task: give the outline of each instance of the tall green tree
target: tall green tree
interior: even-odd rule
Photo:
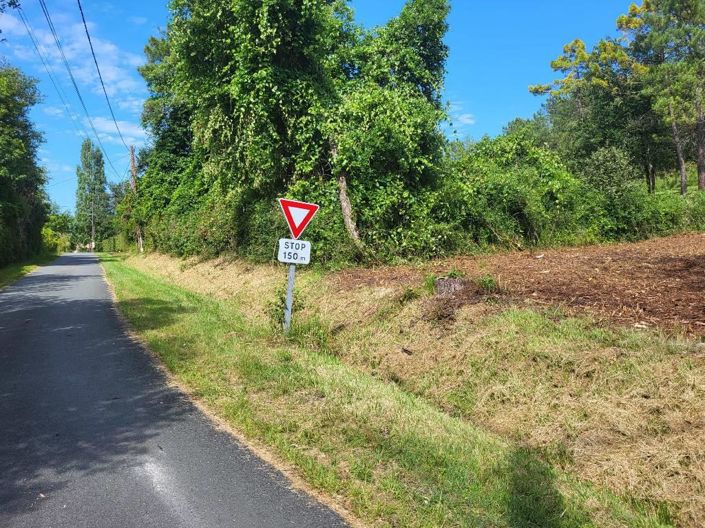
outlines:
[[[21,260],[41,250],[41,229],[46,217],[48,206],[44,190],[45,177],[44,172],[37,164],[37,152],[42,139],[29,117],[30,108],[39,102],[40,96],[36,86],[36,81],[24,75],[17,69],[0,63],[0,264]]]
[[[323,139],[320,134],[321,110],[333,88],[323,61],[335,52],[340,24],[336,19],[336,10],[344,8],[344,2],[321,0],[234,0],[226,4],[212,0],[175,1],[172,5],[173,18],[168,33],[170,52],[174,55],[175,92],[193,111],[193,128],[196,142],[207,150],[209,156],[202,172],[208,184],[218,184],[230,190],[240,186],[263,196],[274,196],[297,175],[313,172],[323,164]]]
[[[110,213],[110,204],[105,173],[103,155],[100,149],[92,143],[91,139],[85,139],[82,144],[80,157],[81,163],[77,168],[77,177],[78,183],[76,195],[75,228],[75,237],[80,244],[89,244],[92,250],[97,249],[97,243],[109,235],[111,230]]]
[[[699,188],[705,190],[705,92],[702,87],[705,80],[705,3],[700,0],[644,0],[641,5],[632,4],[628,13],[618,18],[618,26],[629,37],[631,54],[638,61],[644,72],[647,83],[646,89],[655,99],[655,108],[672,128],[681,179],[681,193],[685,194],[687,187],[687,177],[685,169],[685,135],[695,129]]]
[[[614,140],[605,141],[616,134],[622,137],[622,148],[630,153],[644,167],[650,191],[654,188],[656,168],[662,164],[663,136],[666,127],[670,130],[680,176],[682,194],[687,190],[686,156],[689,136],[693,128],[702,131],[702,148],[698,144],[699,171],[705,184],[705,115],[702,111],[702,60],[705,41],[704,15],[705,4],[700,0],[646,0],[640,5],[632,4],[627,13],[616,20],[623,37],[601,41],[589,52],[582,41],[577,40],[565,46],[563,55],[552,63],[552,67],[565,76],[552,84],[532,87],[535,93],[551,93],[557,101],[573,101],[580,113],[572,122],[573,127],[581,130],[591,123],[598,125],[587,135],[598,148],[618,145]],[[582,145],[581,136],[570,132],[569,137],[577,138],[576,145]]]
[[[226,5],[212,0],[177,0],[171,3],[172,19],[163,38],[150,40],[146,49],[148,62],[141,70],[151,92],[142,117],[153,142],[141,156],[147,165],[141,180],[137,208],[148,221],[198,210],[203,218],[212,217],[213,204],[228,202],[237,237],[249,235],[250,217],[273,203],[276,195],[303,193],[301,183],[310,191],[335,184],[345,228],[359,250],[364,248],[366,239],[374,244],[391,230],[402,232],[414,216],[403,207],[436,181],[445,141],[438,125],[445,116],[441,102],[447,48],[443,42],[449,5],[448,0],[410,0],[399,15],[386,26],[369,31],[355,24],[347,0],[235,0]],[[203,228],[210,237],[215,228]]]
[[[333,106],[329,111],[327,134],[330,145],[331,167],[338,182],[340,201],[346,229],[358,248],[364,249],[364,243],[358,229],[356,215],[371,239],[392,234],[400,236],[419,215],[413,209],[422,189],[436,184],[441,155],[446,142],[438,125],[446,116],[440,104],[448,50],[443,40],[448,28],[447,19],[450,7],[447,0],[409,0],[399,15],[384,26],[363,36],[356,48],[355,73],[339,89]],[[355,200],[367,214],[355,215],[353,209]],[[348,196],[349,185],[354,196],[353,200]]]

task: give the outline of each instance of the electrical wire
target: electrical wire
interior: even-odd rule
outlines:
[[[116,129],[121,140],[126,149],[129,151],[129,148],[121,132],[111,104],[108,95],[94,49],[84,13],[80,0],[77,0],[78,5],[85,31],[87,37],[94,62],[106,101],[113,121]]]
[[[71,176],[73,177],[62,179],[63,180],[54,181],[50,180],[45,186],[46,188],[50,188],[55,186],[61,184],[67,183],[71,181],[75,181],[75,176]]]
[[[64,110],[71,121],[78,134],[85,138],[89,135],[84,126],[76,119],[75,115],[67,101],[68,99],[55,78],[48,63],[40,49],[39,43],[29,22],[22,9],[18,6],[17,11],[30,39],[39,58],[56,92],[64,107]]]
[[[112,162],[105,149],[88,110],[65,54],[64,50],[46,5],[45,0],[39,0],[40,5],[62,59],[62,61],[69,75],[71,82],[80,102],[92,130],[100,148],[105,158],[108,162],[116,176],[120,178],[119,174]]]

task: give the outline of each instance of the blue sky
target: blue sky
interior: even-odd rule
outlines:
[[[447,39],[450,50],[445,96],[450,109],[454,133],[460,138],[499,134],[506,123],[516,117],[529,117],[540,107],[542,100],[528,93],[527,85],[550,81],[554,76],[548,63],[559,54],[564,44],[579,36],[590,44],[614,31],[615,18],[627,9],[628,0],[451,0],[450,30]],[[70,119],[35,53],[23,25],[14,11],[0,16],[0,27],[7,42],[0,43],[0,56],[39,80],[44,100],[31,114],[46,140],[39,154],[49,176],[48,191],[51,199],[63,209],[74,210],[75,172],[84,130],[92,134],[41,12],[38,0],[23,0],[23,8],[40,43],[40,47],[73,111],[74,119]],[[138,121],[146,89],[136,69],[143,61],[143,48],[147,38],[165,26],[168,14],[165,0],[82,0],[98,59],[121,130],[128,143],[141,147],[148,140]],[[46,0],[49,10],[96,129],[115,168],[105,166],[109,181],[117,181],[127,176],[129,157],[116,132],[98,82],[75,0]],[[405,0],[352,0],[357,19],[368,27],[383,24],[401,10]]]

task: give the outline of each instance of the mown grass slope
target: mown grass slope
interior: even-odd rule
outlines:
[[[420,291],[410,294],[404,289],[364,287],[343,297],[334,293],[334,279],[314,271],[301,276],[300,316],[290,339],[281,338],[267,315],[277,316],[279,268],[252,267],[239,263],[203,263],[189,269],[166,257],[153,257],[105,260],[104,266],[117,295],[120,309],[175,376],[203,403],[256,443],[267,446],[312,485],[374,526],[675,526],[683,506],[644,493],[621,489],[581,474],[581,468],[571,460],[570,446],[539,449],[529,436],[536,424],[525,416],[524,398],[531,398],[532,384],[522,387],[523,379],[546,380],[546,385],[569,383],[568,379],[556,382],[554,370],[561,368],[558,349],[579,336],[582,345],[613,339],[590,329],[589,323],[524,309],[500,307],[484,302],[466,312],[481,330],[472,334],[477,351],[484,349],[485,364],[474,364],[469,354],[452,359],[454,349],[471,351],[462,333],[419,316],[432,298]],[[395,371],[387,357],[423,358],[431,340],[456,347],[438,361],[425,360]],[[556,408],[565,415],[566,402],[551,394],[537,393],[538,420],[550,429]],[[534,340],[536,349],[543,348],[542,339],[548,339],[557,352],[531,370],[527,368],[533,361],[521,341]],[[515,429],[496,427],[478,409],[495,417],[516,406]],[[425,326],[404,337],[403,326],[413,319]],[[488,387],[498,387],[497,379],[511,380],[493,397],[482,392]],[[648,345],[653,337],[634,336],[637,346]],[[516,343],[517,362],[506,344]],[[481,401],[506,402],[494,409]],[[460,328],[460,315],[451,326]]]

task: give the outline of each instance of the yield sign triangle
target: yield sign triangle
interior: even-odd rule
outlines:
[[[316,214],[319,209],[319,205],[299,201],[284,199],[278,199],[292,235],[294,239],[298,239]]]

